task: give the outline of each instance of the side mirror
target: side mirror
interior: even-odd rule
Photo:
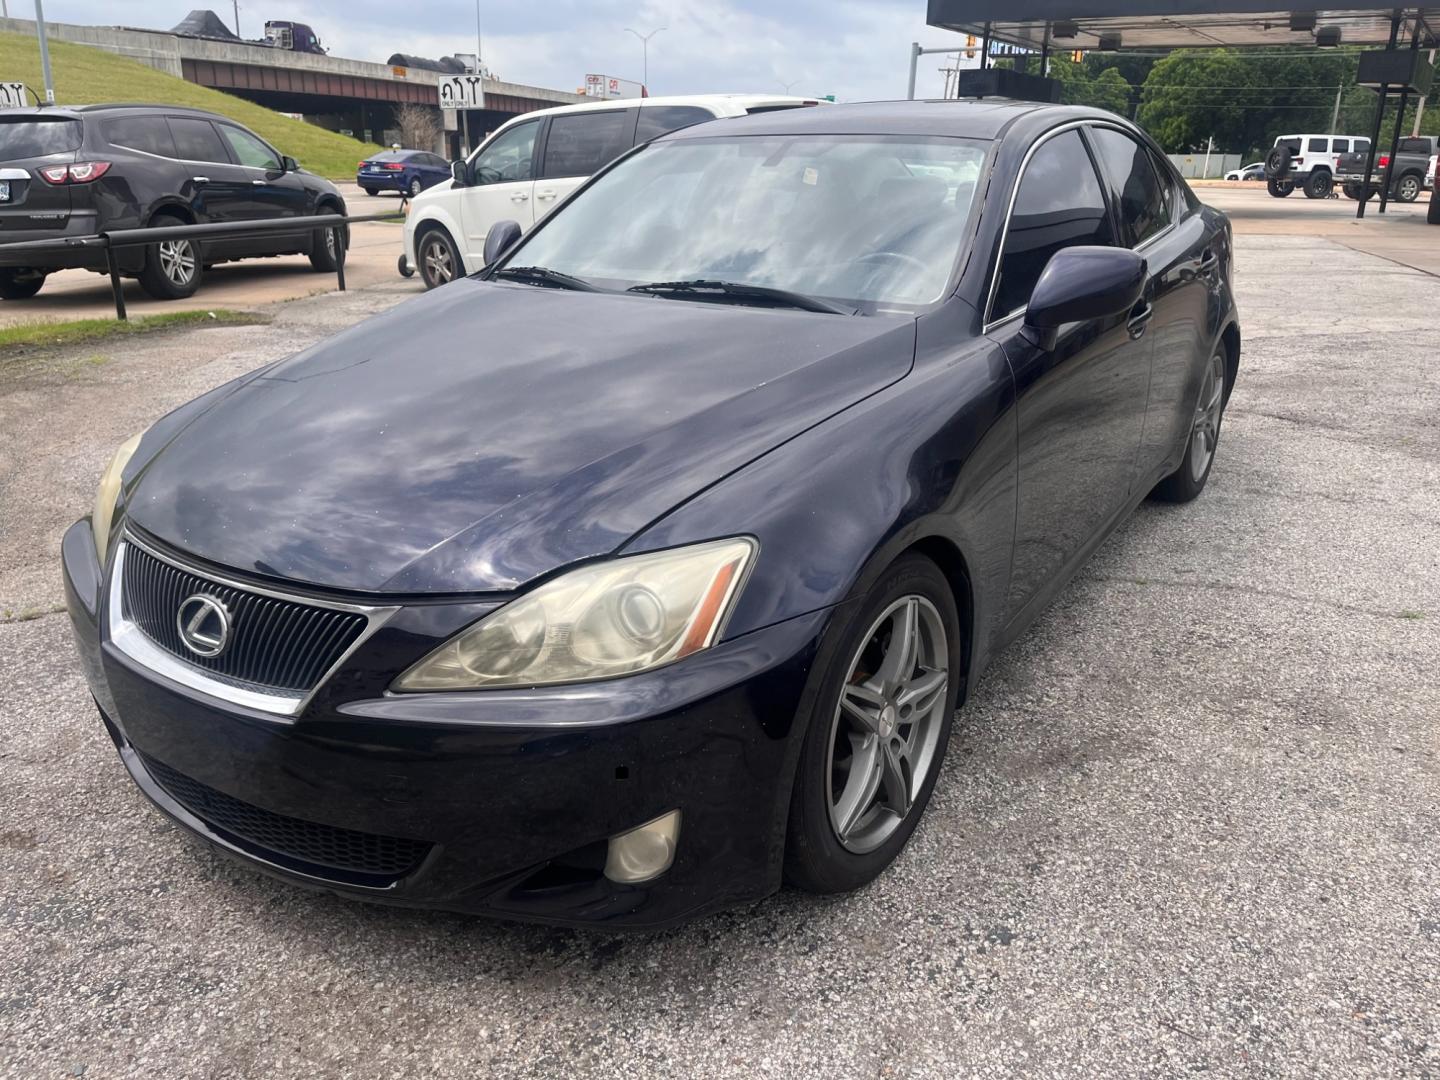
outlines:
[[[484,263],[488,266],[520,239],[522,232],[521,227],[515,220],[502,220],[494,223],[488,231],[484,245],[483,254]]]
[[[468,164],[463,160],[452,161],[450,166],[452,178],[457,186],[465,187],[470,186]]]
[[[1069,323],[1116,316],[1131,310],[1142,298],[1148,275],[1145,259],[1129,249],[1098,246],[1075,246],[1060,250],[1051,257],[1033,290],[1025,316],[1025,325],[1033,341],[1044,348],[1053,348],[1057,328]]]
[[[294,172],[299,171],[300,167],[296,159],[287,155],[282,157],[281,162],[283,172]]]

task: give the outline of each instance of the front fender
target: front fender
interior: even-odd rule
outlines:
[[[934,539],[952,546],[971,585],[973,671],[983,661],[1004,623],[1015,524],[1015,429],[1013,385],[1004,352],[987,340],[971,338],[960,347],[937,349],[904,379],[778,447],[666,515],[628,543],[625,552],[640,552],[729,535],[748,534],[757,537],[761,551],[725,632],[726,639],[840,603],[864,590],[900,553],[919,542]]]
[[[439,225],[447,230],[463,262],[465,258],[464,236],[459,215],[458,204],[453,208],[440,201],[417,208],[413,202],[411,212],[405,223],[404,232],[404,252],[408,265],[418,267],[416,240],[423,227],[433,223]],[[467,264],[466,273],[475,272]]]

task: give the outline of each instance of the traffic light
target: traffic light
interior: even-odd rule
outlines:
[[[975,48],[977,41],[975,35],[967,35],[966,48],[966,59],[975,59],[976,50]]]
[[[1077,64],[1082,63],[1084,58],[1083,50],[1076,49],[1072,52],[1071,57],[1072,61]]]

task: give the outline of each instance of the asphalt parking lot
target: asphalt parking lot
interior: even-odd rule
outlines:
[[[828,901],[791,893],[656,936],[611,937],[367,907],[296,891],[220,859],[170,826],[129,783],[95,715],[70,647],[55,558],[60,532],[89,506],[95,480],[114,446],[175,403],[410,295],[400,282],[272,307],[267,326],[213,326],[0,360],[0,779],[0,1075],[22,1077],[460,1076],[853,1077],[1164,1076],[1435,1077],[1440,1071],[1440,366],[1435,359],[1440,279],[1327,238],[1241,230],[1237,266],[1246,347],[1210,487],[1189,507],[1145,506],[1113,536],[1042,620],[992,668],[961,715],[934,800],[915,838],[890,872],[860,894]]]

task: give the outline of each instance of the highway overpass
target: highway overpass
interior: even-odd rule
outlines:
[[[283,51],[255,44],[183,36],[165,31],[46,22],[50,37],[99,48],[129,57],[186,80],[239,96],[279,111],[301,114],[329,129],[348,132],[367,141],[382,141],[386,130],[392,127],[393,107],[408,102],[438,107],[437,72],[323,55]],[[487,109],[470,111],[459,123],[459,133],[451,133],[447,152],[459,154],[466,130],[481,134],[520,113],[586,100],[577,94],[486,78],[484,87]],[[33,20],[2,18],[0,30],[35,35]]]

